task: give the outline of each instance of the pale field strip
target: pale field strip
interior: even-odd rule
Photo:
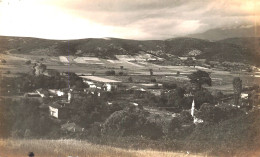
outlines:
[[[209,68],[199,66],[195,66],[195,68],[199,69],[208,70]]]
[[[145,66],[140,65],[130,62],[126,61],[126,63],[127,63],[134,66],[142,68]]]
[[[124,63],[122,61],[116,60],[107,60],[108,62],[113,63]]]
[[[77,157],[75,156],[82,157],[187,157],[185,156],[194,157],[201,157],[206,156],[211,157],[205,153],[203,154],[194,154],[188,151],[182,152],[158,151],[146,149],[147,150],[138,150],[118,148],[109,146],[100,145],[92,144],[86,141],[69,139],[57,140],[29,139],[31,140],[21,139],[17,140],[13,139],[9,139],[5,140],[0,140],[0,156],[7,157],[26,157],[29,151],[33,151],[36,157],[66,157],[70,156]]]
[[[78,57],[73,60],[77,63],[86,64],[105,64],[101,62],[100,63],[100,59],[95,57]]]
[[[260,78],[260,75],[251,75],[251,76],[256,78]]]
[[[108,83],[113,83],[120,82],[122,81],[113,80],[105,78],[94,76],[78,76],[84,79],[88,79],[89,80],[101,82]]]
[[[150,54],[141,54],[133,56],[129,55],[116,55],[116,59],[117,58],[120,60],[124,60],[131,61],[135,60],[140,61],[153,60],[160,59],[158,60],[163,59],[158,57],[157,57]]]
[[[69,60],[64,56],[59,56],[60,61],[63,63],[69,63]]]
[[[153,87],[155,85],[162,86],[162,84],[158,83],[160,84],[154,84],[150,83],[152,84],[139,84],[141,85],[149,87]]]

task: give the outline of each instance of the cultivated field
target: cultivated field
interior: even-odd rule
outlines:
[[[191,154],[188,152],[167,152],[163,151],[143,150],[130,150],[111,147],[91,144],[85,141],[73,140],[15,140],[12,139],[8,140],[0,140],[0,157],[26,157],[29,152],[34,152],[36,157],[66,157],[70,156],[77,157],[184,157],[188,156],[190,157],[194,157],[209,156],[205,154],[204,155],[200,154]]]
[[[5,63],[0,63],[0,68],[3,74],[10,70],[9,78],[10,77],[19,72],[28,73],[32,70],[32,65],[26,65],[25,62],[29,60],[33,63],[40,62],[47,65],[47,69],[55,69],[61,72],[67,71],[71,72],[89,74],[95,71],[95,75],[99,77],[124,82],[128,82],[128,78],[131,76],[135,83],[150,83],[151,77],[155,78],[158,83],[172,81],[178,83],[188,82],[189,80],[187,76],[193,72],[200,69],[211,73],[212,83],[212,87],[206,87],[212,91],[216,90],[218,91],[222,91],[225,93],[229,93],[233,92],[232,81],[234,77],[239,77],[243,80],[243,84],[245,85],[259,84],[260,80],[259,73],[255,73],[255,75],[244,73],[233,73],[228,71],[224,71],[219,69],[209,69],[202,67],[198,66],[194,67],[182,66],[166,66],[153,64],[145,60],[144,58],[155,59],[147,55],[139,56],[117,55],[118,60],[114,60],[104,59],[93,57],[58,56],[36,55],[15,54],[8,54],[2,54],[0,58],[4,58],[7,62]],[[105,76],[105,72],[109,70],[116,70],[116,76]],[[123,66],[123,72],[127,74],[127,76],[121,76],[117,75],[119,71],[122,71],[119,66]],[[153,69],[153,75],[155,76],[150,76],[149,69]],[[177,71],[179,71],[180,75],[176,75]]]

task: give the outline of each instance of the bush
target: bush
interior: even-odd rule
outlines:
[[[166,89],[173,89],[177,88],[177,84],[173,83],[163,83],[163,88]]]
[[[1,60],[2,63],[6,63],[6,60],[5,59],[1,59]]]
[[[118,74],[121,76],[125,75],[124,74],[124,72],[120,71]]]
[[[237,152],[255,152],[259,150],[260,144],[260,126],[259,128],[260,120],[260,111],[258,110],[247,114],[242,114],[237,117],[224,121],[220,123],[211,125],[205,124],[197,125],[195,129],[191,135],[186,139],[186,148],[195,151],[203,151],[207,150],[216,154],[213,155],[220,156],[238,156],[233,154]],[[237,155],[240,156],[241,154]]]
[[[105,72],[106,75],[111,76],[116,74],[114,70],[110,70]]]
[[[214,98],[208,90],[204,89],[205,90],[200,90],[195,92],[194,94],[195,106],[197,109],[200,109],[200,106],[204,103],[213,103],[214,99]]]
[[[29,60],[25,62],[26,65],[30,65],[31,64],[31,60]]]
[[[133,82],[133,81],[132,77],[129,77],[128,80],[129,82]]]
[[[154,83],[158,81],[154,78],[152,78],[151,81],[152,82]]]
[[[209,123],[218,123],[222,121],[237,117],[244,114],[245,113],[241,110],[237,108],[235,108],[231,106],[227,106],[217,107],[208,103],[204,103],[201,107],[199,111],[200,111],[198,115],[199,118],[203,119],[204,122]]]
[[[149,113],[137,107],[132,106],[129,108],[127,108],[123,110],[114,112],[104,123],[102,130],[102,135],[107,136],[143,136],[154,139],[160,138],[162,135],[162,131],[160,127],[155,124],[148,121],[147,117]]]

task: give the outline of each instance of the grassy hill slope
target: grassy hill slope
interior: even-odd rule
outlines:
[[[176,38],[165,40],[149,40],[143,41],[112,38],[100,39],[95,39],[65,40],[50,40],[33,38],[17,37],[8,37],[0,36],[0,52],[20,53],[37,55],[38,54],[55,56],[62,55],[94,56],[102,58],[110,58],[114,59],[116,55],[133,55],[144,52],[144,53],[148,53],[163,57],[169,56],[169,54],[177,56],[188,56],[191,51],[197,51],[201,53],[197,55],[197,58],[201,58],[205,59],[223,61],[239,62],[250,63],[259,63],[257,62],[260,58],[258,53],[257,53],[259,49],[251,48],[258,44],[249,41],[245,44],[243,37],[238,39],[241,40],[240,44],[235,44],[239,41],[234,41],[234,39],[227,39],[222,41],[214,42],[210,42],[210,41],[192,38]]]

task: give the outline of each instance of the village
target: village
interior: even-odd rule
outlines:
[[[141,109],[149,114],[144,117],[154,127],[161,128],[161,133],[156,137],[152,137],[156,135],[146,135],[150,138],[160,138],[163,134],[168,136],[173,123],[177,118],[181,125],[174,129],[185,131],[188,128],[194,128],[194,125],[202,123],[212,123],[212,114],[221,114],[214,116],[214,123],[221,121],[230,116],[228,112],[234,111],[240,114],[247,114],[259,108],[259,86],[250,82],[252,84],[245,84],[238,76],[238,87],[235,87],[233,79],[230,90],[219,90],[218,87],[223,82],[216,78],[210,78],[215,75],[210,74],[209,69],[200,62],[196,62],[184,57],[179,60],[179,67],[186,67],[192,70],[187,74],[183,71],[168,72],[163,66],[156,67],[154,63],[150,63],[147,59],[142,59],[137,62],[145,62],[151,66],[144,70],[142,66],[138,67],[136,61],[132,62],[127,61],[128,65],[116,60],[110,62],[117,62],[118,68],[114,69],[107,64],[107,70],[101,70],[91,71],[91,68],[87,73],[57,70],[52,68],[53,66],[40,60],[35,63],[31,63],[27,66],[29,73],[16,78],[6,80],[2,75],[2,100],[4,97],[19,101],[26,98],[28,101],[37,102],[37,109],[40,115],[50,120],[55,125],[54,130],[64,132],[54,136],[68,136],[72,134],[76,136],[89,132],[98,123],[100,134],[107,134],[102,132],[109,118],[118,112],[122,112],[131,109],[137,110]],[[63,56],[59,58],[64,66],[69,68],[77,65],[91,66],[85,62],[91,59],[91,57],[85,57],[86,61],[81,60],[80,63],[74,64],[69,63],[69,57]],[[33,136],[32,129],[26,128],[20,136],[24,137]],[[135,66],[139,75],[128,70],[129,66]],[[151,62],[163,62],[163,60],[152,59]],[[248,66],[244,66],[245,72],[247,73]],[[92,59],[92,61],[99,61],[99,59]],[[239,96],[236,99],[234,93]],[[140,111],[131,111],[135,113]],[[87,102],[91,104],[83,104]]]

